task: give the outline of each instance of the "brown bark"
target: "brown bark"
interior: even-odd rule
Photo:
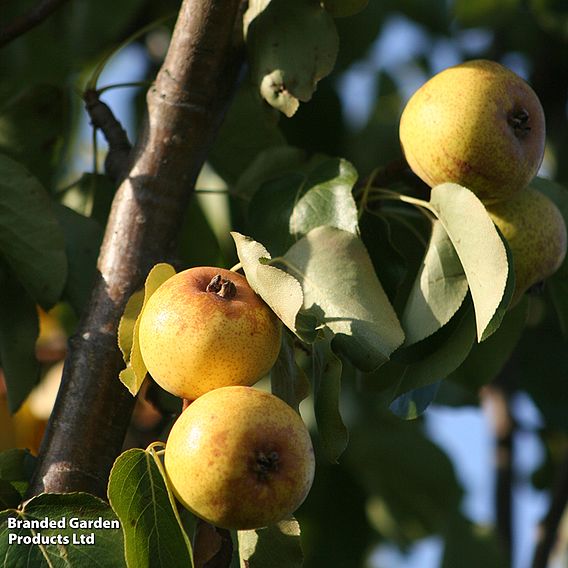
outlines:
[[[117,378],[123,364],[117,347],[116,332],[121,315],[130,294],[141,286],[148,271],[154,264],[168,258],[174,247],[189,196],[236,86],[242,58],[239,29],[236,25],[239,0],[183,0],[168,53],[154,84],[147,94],[147,118],[133,153],[130,171],[118,190],[110,214],[98,262],[98,272],[92,296],[76,335],[71,342],[60,391],[42,445],[30,493],[86,491],[105,497],[109,471],[122,446],[134,400]]]

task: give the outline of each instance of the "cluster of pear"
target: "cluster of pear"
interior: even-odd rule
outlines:
[[[515,305],[529,288],[553,274],[563,262],[567,244],[566,227],[560,211],[550,199],[529,185],[541,165],[545,146],[545,119],[541,103],[532,88],[512,71],[494,61],[474,60],[444,70],[425,83],[408,101],[400,120],[400,140],[406,158],[413,172],[432,187],[445,182],[455,182],[473,191],[485,205],[490,216],[508,242],[512,253],[515,272],[515,291],[510,305]]]
[[[175,422],[167,439],[164,462],[169,483],[179,501],[197,516],[219,527],[240,530],[262,527],[279,521],[293,513],[306,497],[313,482],[315,463],[310,434],[300,416],[287,404],[272,394],[250,387],[271,369],[279,353],[282,330],[281,322],[250,286],[244,276],[221,268],[197,267],[179,273],[164,282],[149,299],[141,315],[139,334],[140,349],[145,364],[153,379],[167,391],[191,402]]]

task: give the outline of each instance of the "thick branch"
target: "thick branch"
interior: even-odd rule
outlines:
[[[2,47],[40,24],[46,19],[58,8],[68,0],[42,0],[27,13],[15,19],[7,26],[0,30],[0,47]]]
[[[40,450],[39,461],[31,487],[31,494],[85,490],[104,497],[110,467],[121,449],[134,401],[117,377],[122,364],[116,341],[117,327],[126,302],[133,291],[140,288],[149,269],[172,254],[190,193],[235,88],[242,55],[240,47],[235,47],[234,32],[239,0],[184,0],[165,61],[147,97],[148,114],[142,134],[133,152],[132,168],[117,192],[110,214],[98,263],[98,273],[91,300],[70,349],[59,394]]]

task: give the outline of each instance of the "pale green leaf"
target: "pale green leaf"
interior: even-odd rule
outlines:
[[[468,284],[462,266],[446,230],[438,220],[433,223],[432,234],[427,251],[406,305],[402,318],[402,323],[406,336],[405,344],[409,345],[417,342],[427,337],[446,324],[457,311],[463,302],[468,290]]]
[[[375,273],[369,256],[361,240],[354,234],[331,227],[323,226],[313,230],[291,247],[284,257],[286,268],[300,281],[304,294],[304,307],[319,315],[320,319],[335,336],[333,344],[358,367],[367,370],[372,370],[386,361],[394,350],[401,345],[404,339],[404,334],[396,315]]]
[[[474,303],[478,341],[484,339],[486,331],[503,299],[508,281],[509,269],[506,248],[483,204],[469,189],[453,183],[446,183],[432,188],[430,205],[447,232],[460,260],[465,273]]]
[[[270,253],[265,249],[263,245],[237,232],[230,232],[236,245],[238,255],[246,275],[247,280],[255,292],[260,295],[275,313],[290,330],[297,334],[296,319],[303,304],[303,295],[300,283],[291,275],[275,267],[259,261],[261,259],[271,259]]]

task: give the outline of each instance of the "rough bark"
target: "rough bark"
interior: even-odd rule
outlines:
[[[237,22],[239,0],[183,0],[168,52],[154,84],[147,93],[147,119],[134,149],[129,173],[118,189],[109,218],[98,262],[98,272],[91,299],[70,347],[57,400],[40,451],[39,458],[30,493],[86,491],[105,497],[109,471],[121,448],[135,400],[117,378],[123,364],[117,347],[116,332],[123,309],[131,293],[141,286],[148,271],[155,264],[166,259],[173,250],[191,191],[236,85],[242,58]]]

